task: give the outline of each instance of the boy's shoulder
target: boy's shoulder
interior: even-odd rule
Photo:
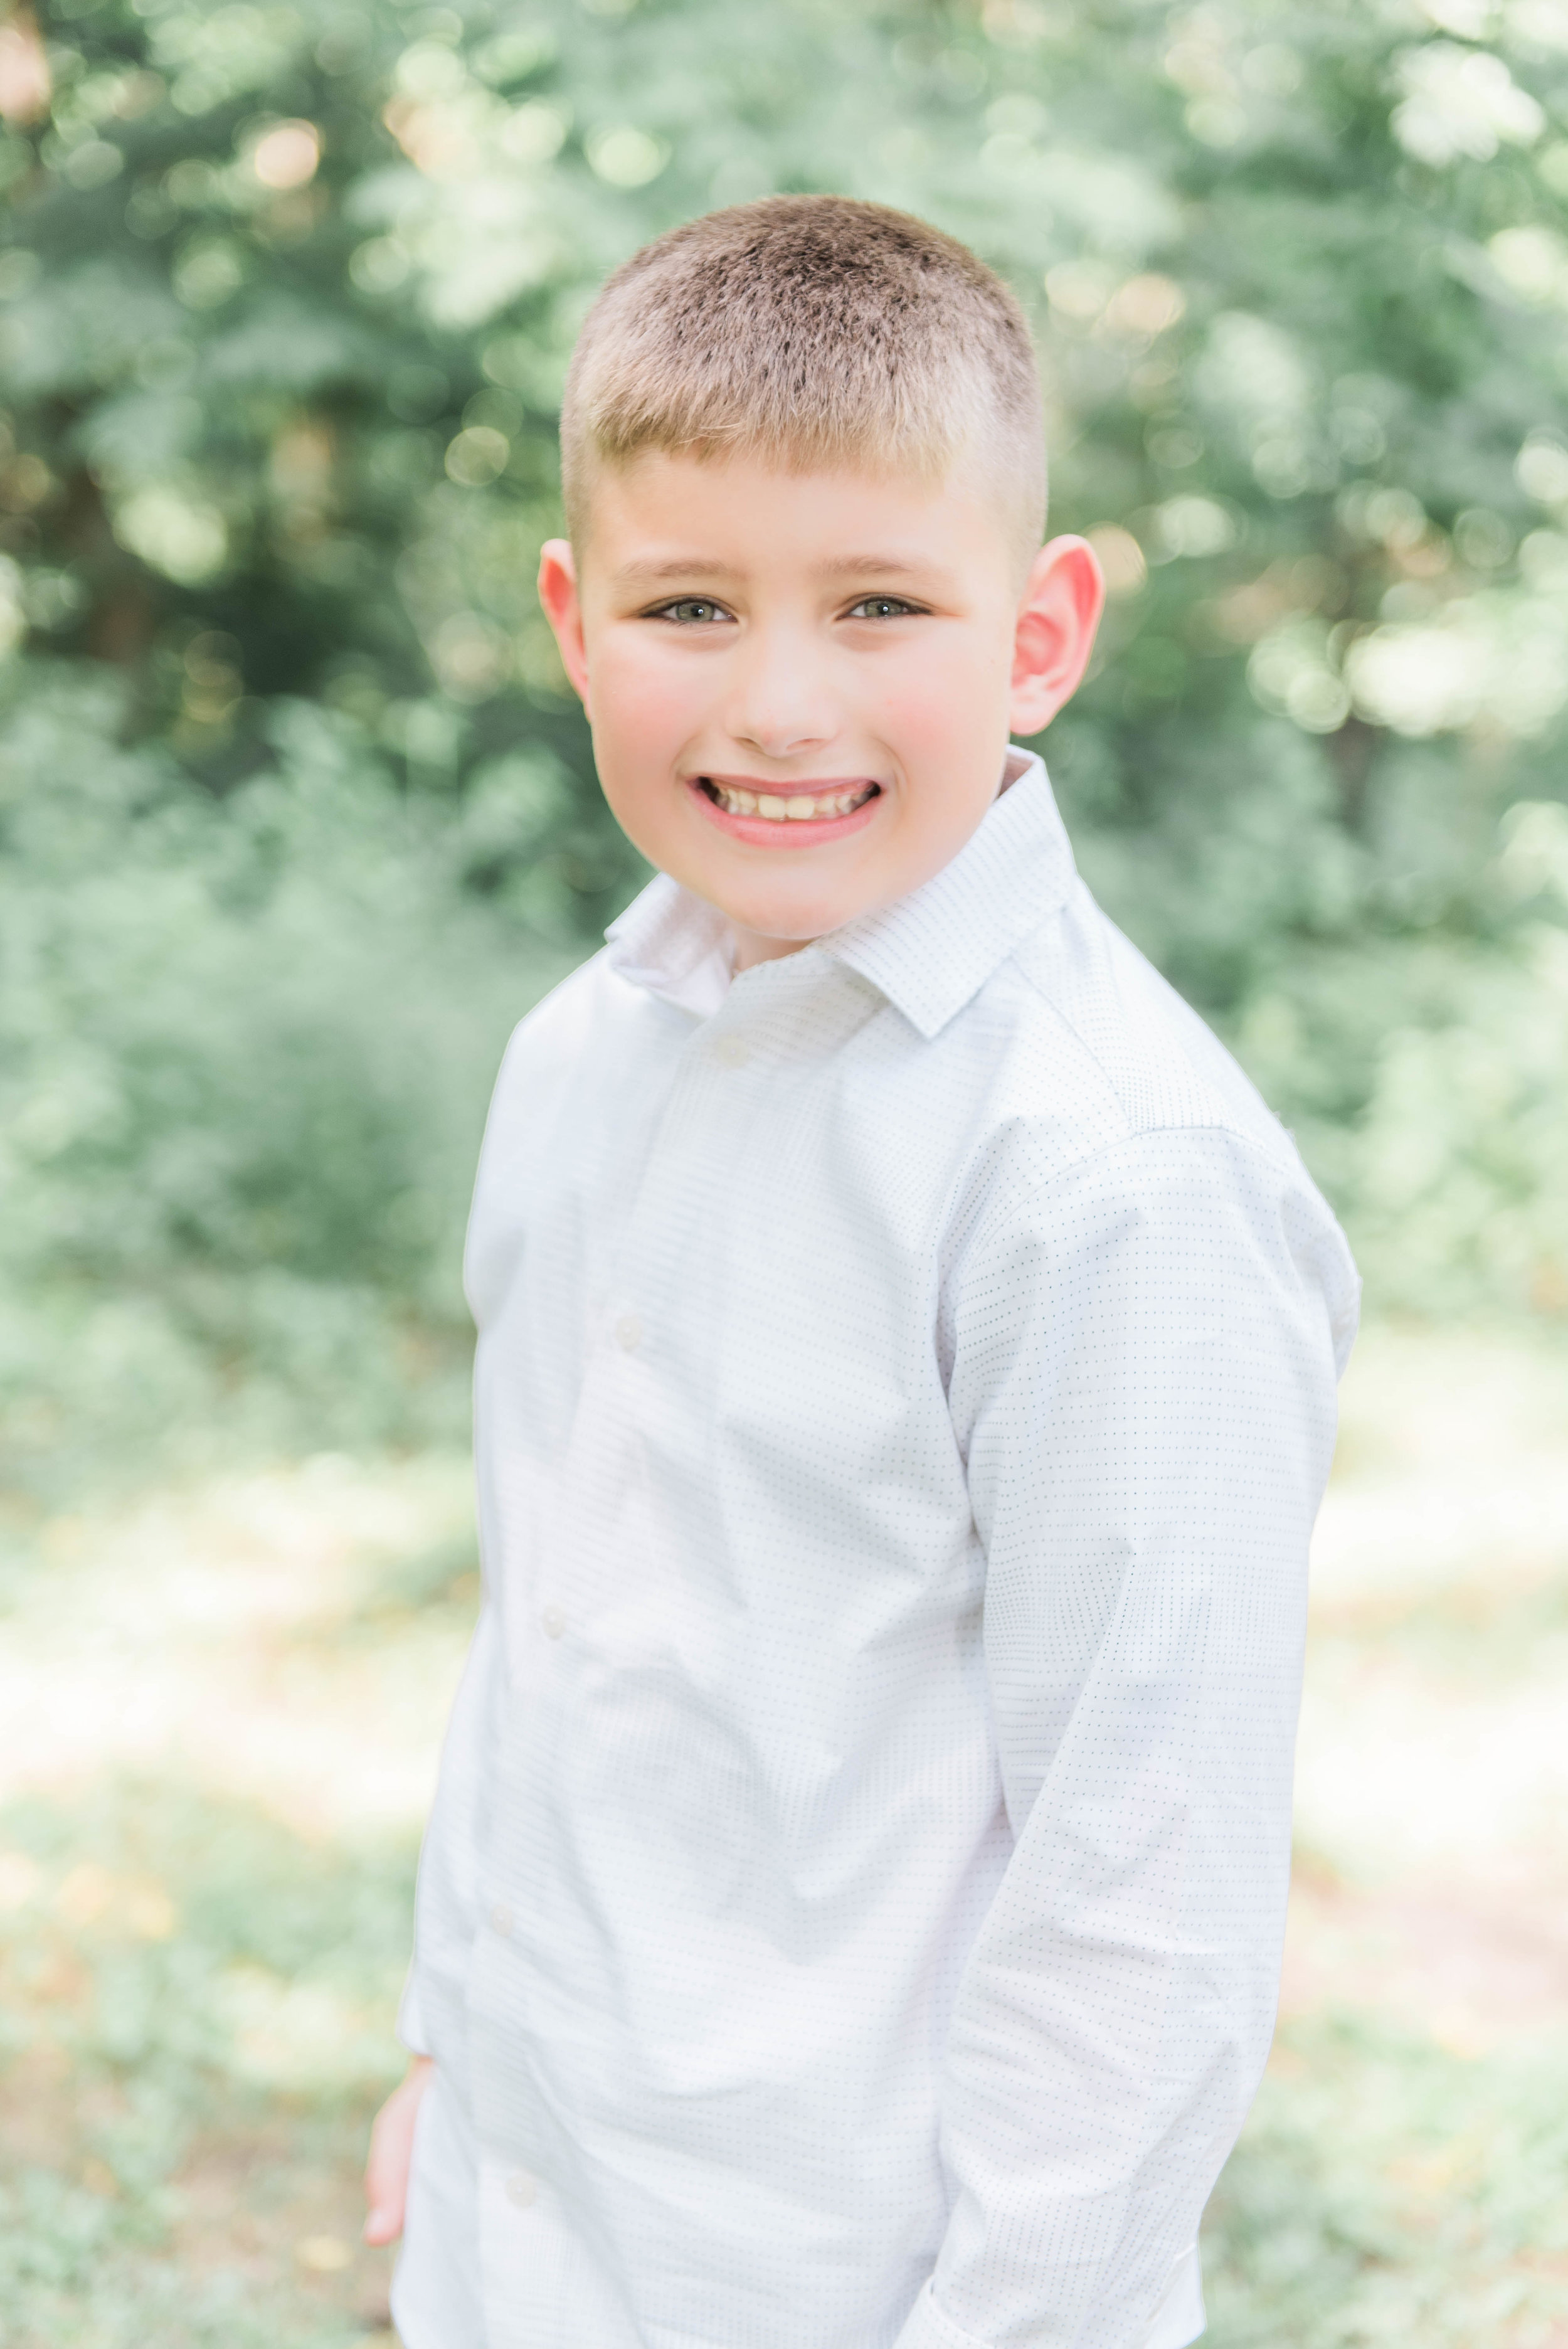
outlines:
[[[1059,1129],[1059,1144],[1069,1156],[1167,1131],[1213,1129],[1245,1143],[1285,1170],[1301,1166],[1293,1138],[1216,1035],[1105,914],[1081,880],[1077,880],[1062,905],[1025,937],[978,1009],[983,1020],[1001,1018],[1012,1030],[1016,1047],[1016,1108],[1026,1120]]]
[[[1099,907],[1085,884],[1077,879],[1062,905],[1025,937],[975,1009],[1010,1031],[1012,1071],[1006,1141],[989,1186],[992,1218],[1032,1220],[1028,1203],[1065,1179],[1086,1181],[1108,1214],[1120,1213],[1140,1195],[1222,1200],[1239,1225],[1281,1231],[1298,1275],[1307,1272],[1326,1298],[1341,1368],[1355,1330],[1360,1286],[1347,1244],[1288,1132],[1216,1035]]]
[[[613,1005],[624,993],[614,986],[607,947],[601,947],[549,988],[520,1017],[509,1039],[507,1060],[514,1064],[521,1057],[538,1064],[541,1074],[553,1061],[569,1067],[593,1043]]]
[[[1045,1233],[1054,1246],[1112,1247],[1134,1224],[1163,1237],[1172,1263],[1224,1243],[1241,1247],[1249,1278],[1277,1278],[1294,1295],[1315,1289],[1326,1308],[1336,1365],[1342,1369],[1357,1328],[1360,1282],[1346,1239],[1287,1131],[1219,1039],[1101,910],[1082,880],[1075,878],[1063,903],[1025,936],[973,1004],[973,1050],[982,1058],[1001,1047],[982,1178],[971,1197],[968,1256],[979,1272]]]

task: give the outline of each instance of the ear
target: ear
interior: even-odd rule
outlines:
[[[1010,731],[1026,738],[1042,730],[1078,688],[1088,661],[1106,596],[1103,574],[1094,551],[1083,538],[1064,535],[1048,543],[1035,558],[1018,608],[1011,679]]]
[[[589,703],[588,663],[573,552],[568,540],[555,539],[543,543],[537,583],[540,599],[555,638],[567,676],[587,710]]]

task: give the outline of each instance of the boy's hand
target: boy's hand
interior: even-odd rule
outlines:
[[[418,2107],[434,2067],[432,2058],[414,2057],[406,2078],[383,2105],[373,2125],[365,2179],[368,2212],[363,2239],[373,2247],[390,2243],[401,2234],[404,2223],[414,2128]]]

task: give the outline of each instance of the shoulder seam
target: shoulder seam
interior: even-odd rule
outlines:
[[[1233,1122],[1217,1120],[1183,1125],[1161,1124],[1136,1129],[1116,1140],[1080,1154],[1068,1164],[1027,1184],[1025,1194],[1031,1202],[1044,1197],[1116,1153],[1147,1143],[1183,1136],[1222,1136],[1283,1178],[1287,1178],[1294,1169],[1288,1162],[1283,1164],[1264,1144]],[[965,1256],[982,1242],[995,1216],[1001,1214],[1005,1202],[999,1198],[981,1216],[963,1251]],[[1312,1179],[1296,1152],[1294,1165],[1313,1189]]]
[[[1148,1133],[1212,1130],[1233,1132],[1241,1141],[1250,1140],[1236,1120],[1225,1112],[1222,1098],[1199,1071],[1193,1071],[1193,1084],[1222,1113],[1195,1119],[1185,1124],[1137,1125],[1128,1112],[1121,1090],[1081,1029],[1057,1002],[1021,960],[1021,947],[1008,959],[1017,968],[1021,979],[1053,1015],[1095,1068],[1127,1123],[1126,1140]]]

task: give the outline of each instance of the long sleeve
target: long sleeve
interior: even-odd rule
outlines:
[[[1255,2091],[1273,2032],[1288,1876],[1293,1758],[1303,1651],[1308,1539],[1332,1454],[1336,1366],[1354,1323],[1356,1279],[1341,1238],[1292,1159],[1217,1127],[1140,1133],[1057,1180],[1004,1182],[957,1274],[950,1400],[987,1567],[983,1639],[1014,1854],[965,1966],[951,2027],[942,2101],[942,2157],[955,2199],[934,2272],[902,2333],[898,2349],[1140,2349]]]
[[[423,2016],[414,1967],[410,1961],[399,2003],[396,2024],[396,2035],[406,2051],[412,2056],[427,2057],[431,2054],[430,2036]]]
[[[480,1914],[480,1843],[492,1771],[500,1675],[495,1606],[486,1596],[457,1692],[443,1746],[438,1791],[423,1841],[418,1878],[414,1951],[399,2005],[396,2034],[409,2054],[438,2057],[450,2065],[466,2033],[467,1987]]]

